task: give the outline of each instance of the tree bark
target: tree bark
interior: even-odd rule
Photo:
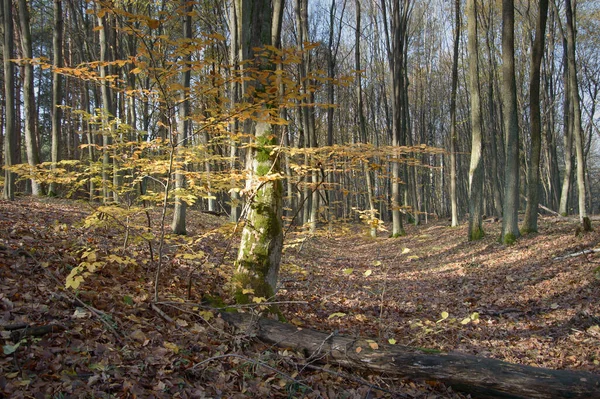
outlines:
[[[458,207],[456,187],[457,175],[457,165],[456,154],[458,146],[456,127],[456,101],[458,81],[458,69],[459,47],[461,32],[461,21],[460,0],[455,0],[455,23],[454,34],[453,57],[450,108],[450,117],[451,121],[450,132],[450,186],[451,208],[452,221],[451,226],[458,227]]]
[[[14,67],[14,63],[10,60],[14,58],[14,45],[12,1],[3,1],[2,6],[3,54],[5,110],[4,161],[5,168],[4,173],[4,177],[3,198],[7,200],[14,200],[16,181],[16,174],[7,169],[17,162],[17,140],[16,121]]]
[[[254,118],[258,121],[245,121],[253,134],[254,144],[248,148],[246,166],[249,172],[246,183],[248,216],[242,234],[236,265],[237,269],[233,277],[234,296],[238,303],[246,303],[250,300],[249,295],[250,291],[256,297],[270,298],[276,292],[283,240],[282,219],[282,182],[277,178],[270,177],[279,173],[279,155],[271,151],[278,140],[272,133],[272,127],[265,117],[261,106]],[[258,48],[280,40],[273,40],[272,32],[281,30],[272,28],[272,22],[281,23],[281,18],[274,18],[273,11],[283,6],[283,0],[240,0],[238,14],[242,60],[255,60],[256,67],[264,71],[272,67],[268,60],[255,59],[254,48]],[[245,83],[253,84],[260,90],[259,82]]]
[[[26,148],[27,160],[33,170],[39,162],[39,151],[35,131],[37,120],[35,109],[34,80],[33,64],[30,62],[26,62],[23,67],[24,68],[23,81],[23,104],[25,127],[24,131]],[[21,45],[24,59],[30,60],[33,59],[29,8],[26,0],[19,0],[19,17],[21,37]],[[32,195],[37,196],[41,194],[41,188],[36,179],[32,178],[31,181]]]
[[[566,16],[567,24],[566,28],[567,34],[567,57],[569,73],[569,91],[568,95],[572,104],[573,110],[572,132],[576,149],[578,194],[579,218],[585,231],[591,229],[591,224],[587,216],[586,207],[585,168],[585,164],[583,146],[583,136],[581,116],[581,107],[579,95],[576,64],[575,45],[575,36],[576,32],[574,16],[575,12],[570,0],[565,0]]]
[[[62,68],[63,64],[62,46],[63,32],[62,0],[54,0],[54,18],[53,41],[53,61],[52,88],[52,113],[51,154],[52,168],[55,169],[57,164],[60,160],[61,123],[61,110],[60,106],[62,101],[62,75],[58,73],[57,69]],[[51,181],[49,189],[49,195],[57,195],[57,184]]]
[[[471,119],[472,138],[471,145],[471,155],[469,175],[469,227],[468,236],[469,240],[476,240],[481,239],[484,235],[482,224],[483,188],[483,136],[482,127],[481,104],[479,81],[479,73],[477,27],[477,21],[476,0],[467,0],[469,73],[469,82],[471,109],[470,113]]]
[[[530,160],[528,176],[527,202],[523,226],[523,230],[527,232],[537,232],[538,228],[538,214],[540,175],[541,135],[542,126],[540,105],[540,69],[544,50],[546,25],[548,10],[548,0],[540,0],[538,17],[532,55],[532,66],[530,82],[530,108],[531,120],[530,124],[531,144]]]
[[[176,139],[177,143],[173,143],[173,146],[180,147],[185,147],[187,143],[188,128],[190,121],[188,120],[189,112],[189,92],[191,80],[191,71],[190,67],[191,57],[191,52],[184,57],[184,61],[182,65],[183,72],[181,73],[182,83],[182,91],[180,95],[178,132]],[[182,191],[185,187],[185,177],[181,170],[181,165],[175,173],[175,193],[176,193],[172,225],[173,234],[186,235],[186,210],[187,204],[177,193]],[[193,3],[186,0],[182,0],[181,6],[184,11],[182,28],[184,40],[192,41],[192,21]],[[178,153],[178,163],[183,163],[180,155]],[[181,148],[174,148],[175,151],[181,152]]]
[[[506,143],[505,144],[506,151],[505,172],[505,193],[503,207],[503,217],[501,241],[507,244],[513,243],[520,235],[518,223],[519,199],[519,134],[514,57],[514,0],[503,0],[502,13],[503,17],[502,36],[502,97]]]
[[[326,333],[290,325],[264,318],[257,319],[247,314],[221,313],[222,318],[243,332],[268,343],[302,352],[308,360],[316,359],[350,368],[382,373],[411,379],[436,380],[450,386],[455,390],[471,394],[477,398],[537,398],[541,399],[564,398],[600,398],[600,376],[591,373],[565,370],[553,370],[509,363],[499,360],[452,352],[427,353],[431,351],[397,345],[377,344],[377,349],[372,349],[373,341]]]

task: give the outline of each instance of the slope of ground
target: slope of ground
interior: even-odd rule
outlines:
[[[164,247],[158,303],[153,302],[158,249],[155,237],[150,250],[149,233],[158,238],[159,211],[149,211],[150,228],[144,227],[146,215],[113,215],[95,211],[89,204],[60,200],[21,198],[14,202],[0,202],[0,329],[3,352],[0,356],[0,397],[325,397],[404,397],[409,398],[464,397],[432,381],[427,384],[356,373],[308,361],[300,354],[266,346],[228,328],[206,298],[227,295],[237,235],[230,236],[235,227],[216,216],[192,211],[188,238],[168,238]],[[466,242],[466,227],[450,228],[443,221],[407,229],[407,237],[369,239],[361,226],[338,226],[333,236],[290,233],[287,238],[277,301],[290,323],[351,335],[370,336],[380,341],[448,351],[455,350],[530,365],[600,372],[600,284],[594,275],[600,261],[598,254],[576,256],[556,261],[556,257],[599,246],[600,233],[575,236],[576,221],[562,218],[542,219],[540,233],[524,237],[509,247],[498,244],[499,224],[486,224],[487,238],[477,243]],[[64,289],[68,274],[81,263],[98,265],[76,290]],[[52,326],[38,332],[34,327]]]

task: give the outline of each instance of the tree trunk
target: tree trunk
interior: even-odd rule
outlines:
[[[484,235],[482,226],[483,184],[483,141],[481,107],[481,103],[479,82],[478,47],[477,30],[477,21],[476,0],[467,0],[469,73],[469,82],[471,109],[471,126],[472,130],[471,153],[469,176],[469,227],[468,236],[469,240],[476,240],[481,239]]]
[[[537,232],[538,213],[540,176],[541,134],[542,127],[540,104],[540,70],[544,50],[546,23],[548,11],[548,0],[540,0],[538,17],[532,55],[532,66],[530,84],[530,108],[531,120],[530,124],[531,136],[531,146],[530,161],[528,173],[528,179],[527,202],[523,226],[523,231],[528,232]]]
[[[256,116],[257,121],[246,121],[254,135],[254,145],[248,148],[246,167],[249,173],[246,183],[248,216],[243,231],[236,263],[237,269],[233,277],[233,283],[236,301],[240,303],[250,302],[250,292],[256,297],[271,298],[276,291],[283,242],[282,219],[282,183],[278,178],[264,180],[267,176],[279,173],[279,156],[273,153],[272,148],[278,142],[272,134],[272,128],[269,122],[258,112]],[[281,23],[281,18],[273,18],[273,10],[281,9],[281,0],[239,0],[238,29],[241,33],[240,37],[242,60],[255,60],[256,66],[264,71],[272,66],[265,60],[255,59],[254,49],[280,41],[272,39],[272,31],[281,32],[272,26],[272,22]],[[258,81],[245,84],[253,84],[260,90]]]
[[[514,59],[514,0],[503,0],[502,13],[503,17],[502,36],[502,97],[506,143],[505,144],[506,151],[505,172],[505,193],[503,207],[502,236],[500,240],[506,244],[513,243],[520,235],[518,223],[519,197],[519,133],[516,92],[516,83]]]
[[[191,52],[184,57],[182,77],[182,91],[180,95],[178,132],[176,139],[177,143],[172,143],[173,147],[185,147],[187,143],[188,127],[190,122],[188,119],[190,106],[189,101],[191,76],[191,72],[189,64],[191,61]],[[184,166],[179,166],[175,174],[175,201],[172,225],[173,234],[186,235],[186,202],[178,195],[185,187],[185,180],[184,175],[180,169]],[[182,0],[181,7],[184,9],[182,30],[184,39],[191,41],[192,37],[192,21],[193,3],[186,0]],[[178,163],[183,164],[183,161],[179,155]],[[174,148],[175,152],[179,150]]]
[[[319,359],[323,362],[336,364],[352,369],[365,370],[404,378],[430,381],[436,380],[450,386],[456,391],[467,393],[477,398],[537,398],[542,399],[565,398],[578,398],[585,399],[600,398],[600,376],[587,372],[547,369],[509,363],[499,360],[452,352],[429,353],[425,350],[397,345],[377,344],[377,349],[371,349],[375,341],[343,336],[335,333],[329,334],[305,328],[301,328],[264,318],[257,319],[248,314],[232,313],[221,313],[222,318],[246,334],[271,344],[301,352],[308,360]]]
[[[55,169],[57,164],[60,160],[61,123],[61,110],[60,106],[62,101],[62,75],[55,69],[62,68],[63,64],[62,44],[63,32],[62,0],[54,0],[54,18],[53,41],[53,61],[52,88],[52,103],[51,114],[52,122],[51,145],[51,154],[52,168]],[[48,194],[53,196],[57,194],[57,184],[51,181]]]
[[[452,227],[458,227],[458,208],[456,187],[457,175],[457,165],[456,154],[458,146],[456,127],[456,102],[458,79],[458,69],[459,47],[461,32],[461,21],[460,0],[455,0],[455,21],[454,36],[453,57],[451,90],[450,113],[451,124],[450,129],[450,193],[451,201]]]
[[[2,6],[3,54],[5,111],[4,142],[4,166],[5,164],[4,176],[3,199],[8,200],[14,200],[16,180],[16,175],[7,169],[15,164],[17,160],[17,140],[16,121],[14,67],[14,63],[10,60],[14,58],[14,45],[12,1],[3,1]]]
[[[102,168],[102,181],[103,203],[109,202],[110,191],[109,184],[109,170],[110,162],[109,147],[111,143],[111,134],[110,119],[113,114],[112,109],[112,104],[109,87],[105,79],[107,74],[105,63],[108,57],[108,49],[106,27],[104,16],[98,16],[97,20],[99,29],[100,59],[101,64],[99,68],[101,83],[101,98],[103,110],[101,110],[102,126],[102,151],[103,155]]]
[[[575,144],[577,165],[578,201],[579,209],[579,217],[583,227],[586,231],[591,229],[591,224],[586,211],[585,167],[583,144],[583,136],[581,116],[581,108],[579,94],[576,64],[575,37],[576,32],[574,16],[575,12],[570,0],[565,0],[566,15],[567,23],[566,29],[567,33],[567,55],[569,74],[569,90],[568,94],[573,108],[573,119],[572,124],[573,128],[572,132]]]
[[[569,195],[571,188],[571,184],[573,161],[572,157],[573,135],[573,125],[572,127],[573,114],[571,96],[567,94],[570,93],[570,82],[567,56],[568,52],[567,40],[563,38],[563,63],[568,66],[563,68],[563,79],[565,90],[563,110],[564,132],[563,138],[564,150],[565,171],[564,172],[559,207],[559,213],[564,216],[567,216],[568,210]]]
[[[24,131],[26,148],[27,160],[32,169],[39,163],[39,152],[38,145],[35,134],[35,130],[37,119],[35,111],[34,78],[33,65],[30,63],[25,63],[23,67],[24,68],[23,81],[23,104],[25,127]],[[24,59],[33,59],[32,51],[31,32],[29,10],[28,5],[26,0],[19,0],[19,16],[21,39],[21,45]],[[32,178],[31,181],[32,195],[37,196],[41,194],[41,188],[38,182]]]

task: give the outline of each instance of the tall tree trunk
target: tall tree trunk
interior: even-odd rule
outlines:
[[[506,143],[505,144],[506,151],[505,174],[505,192],[503,208],[502,235],[501,241],[507,244],[511,243],[520,236],[518,221],[519,199],[519,133],[516,92],[516,82],[514,60],[514,0],[503,0],[502,13],[503,17],[502,32],[502,88],[501,92],[502,97]]]
[[[63,23],[62,0],[54,0],[54,18],[53,41],[53,61],[52,88],[52,126],[51,153],[52,169],[56,168],[56,164],[60,161],[61,121],[61,110],[60,106],[62,101],[62,75],[56,70],[63,67],[62,41],[63,43]],[[49,195],[57,195],[57,183],[51,182],[49,189]]]
[[[478,29],[477,24],[477,8],[476,0],[467,0],[468,49],[469,63],[469,84],[470,94],[472,139],[471,144],[471,156],[469,174],[469,227],[468,236],[469,240],[476,240],[481,239],[484,235],[482,224],[483,186],[483,136],[482,127],[481,104],[479,80],[478,44],[477,33]]]
[[[404,60],[404,52],[405,37],[407,29],[408,9],[410,4],[410,0],[405,0],[401,1],[394,1],[392,8],[392,34],[393,38],[390,49],[388,47],[390,65],[392,70],[393,104],[393,115],[392,119],[393,129],[393,139],[392,146],[397,147],[404,144],[404,138],[406,134],[406,121],[404,111],[404,91],[406,87],[404,79],[405,75],[403,69],[405,65]],[[392,236],[395,237],[405,235],[400,208],[401,208],[400,177],[400,154],[396,153],[392,162],[391,202],[392,210]],[[385,2],[382,3],[384,9],[386,8]]]
[[[566,28],[567,34],[567,55],[569,74],[569,91],[567,95],[570,97],[573,109],[573,120],[572,124],[573,128],[573,136],[576,150],[577,174],[579,215],[580,221],[586,231],[591,230],[591,224],[586,211],[585,167],[583,144],[583,136],[581,116],[581,107],[579,95],[575,52],[576,40],[575,36],[576,32],[574,14],[575,16],[575,10],[570,0],[565,0],[566,16],[567,24]]]
[[[4,160],[4,176],[3,199],[8,200],[14,200],[16,180],[16,174],[7,169],[16,163],[17,159],[17,138],[16,121],[14,67],[12,60],[14,57],[14,43],[13,24],[12,1],[4,1],[2,4],[3,54],[5,111]]]
[[[545,43],[545,34],[548,11],[548,0],[540,0],[538,17],[534,42],[532,53],[532,65],[530,83],[530,121],[531,146],[530,161],[528,173],[528,179],[527,202],[523,226],[523,231],[528,232],[537,232],[538,213],[540,177],[541,135],[542,125],[540,103],[540,71],[543,55]]]
[[[103,203],[109,202],[110,191],[109,182],[109,170],[110,162],[109,147],[111,143],[111,125],[110,120],[113,115],[113,108],[108,83],[106,80],[107,72],[107,68],[104,64],[108,59],[107,28],[105,21],[105,16],[98,16],[97,20],[99,29],[100,61],[99,71],[101,83],[101,98],[103,110],[101,110],[102,126],[102,151],[103,155],[102,166],[102,181]]]
[[[180,148],[187,146],[187,139],[189,122],[188,118],[189,114],[189,94],[191,79],[191,72],[190,68],[191,56],[191,51],[184,58],[182,77],[182,88],[179,106],[179,122],[177,125],[177,144],[173,144]],[[186,235],[186,203],[178,194],[185,186],[185,177],[181,170],[183,166],[179,166],[175,174],[175,192],[176,194],[172,225],[173,234]],[[183,38],[191,42],[192,36],[192,22],[193,2],[186,0],[181,0],[181,6],[184,10],[183,17]],[[181,156],[178,156],[179,163],[183,164]]]
[[[243,303],[249,301],[249,291],[256,297],[271,298],[276,291],[283,242],[282,219],[282,184],[280,179],[260,181],[266,174],[279,174],[279,156],[273,153],[271,146],[277,144],[277,139],[272,134],[272,126],[258,112],[256,116],[258,120],[250,124],[254,138],[255,145],[248,149],[246,166],[249,173],[246,183],[246,188],[249,195],[247,207],[248,211],[247,220],[244,226],[236,264],[237,268],[233,278],[233,283],[236,301]],[[242,61],[253,60],[258,68],[264,70],[272,67],[268,60],[255,59],[254,49],[280,42],[278,37],[272,38],[273,33],[279,34],[280,28],[271,24],[281,24],[281,17],[274,14],[274,10],[283,10],[283,0],[236,0],[238,5],[238,29],[241,33],[240,38]],[[258,81],[244,84],[254,84],[260,89]]]
[[[24,70],[23,79],[23,103],[25,126],[25,130],[24,128],[27,159],[28,163],[33,169],[39,162],[39,152],[38,145],[35,134],[35,130],[37,119],[35,111],[34,78],[33,64],[28,62],[23,65]],[[22,52],[25,59],[33,59],[32,48],[29,8],[26,0],[19,0],[19,16]],[[32,178],[31,181],[32,195],[37,196],[41,194],[41,187],[37,181]]]
[[[569,194],[571,189],[571,185],[573,161],[572,155],[573,139],[573,114],[571,96],[567,94],[570,93],[570,82],[567,56],[568,52],[567,39],[563,38],[563,61],[565,66],[563,70],[563,79],[565,90],[563,109],[564,132],[563,136],[564,152],[565,169],[563,177],[559,207],[559,213],[565,217],[568,213]]]
[[[355,0],[356,9],[355,46],[355,68],[357,72],[356,87],[356,92],[358,104],[357,105],[359,121],[360,139],[362,143],[367,143],[367,133],[362,96],[362,87],[361,64],[360,56],[361,14],[360,0]],[[371,176],[369,164],[370,164],[368,159],[363,162],[363,171],[366,181],[367,198],[369,207],[369,216],[370,234],[374,239],[377,235],[378,219],[376,213],[377,212],[374,205]]]
[[[460,0],[455,0],[455,23],[454,34],[453,57],[452,74],[451,91],[450,114],[451,123],[450,130],[450,193],[451,201],[452,227],[458,227],[458,207],[456,187],[457,175],[457,164],[456,155],[458,144],[456,128],[456,101],[458,81],[458,69],[459,47],[461,32],[461,21]]]

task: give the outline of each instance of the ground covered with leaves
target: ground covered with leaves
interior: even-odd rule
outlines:
[[[325,359],[308,359],[300,353],[259,343],[252,336],[232,330],[219,316],[219,309],[230,305],[228,280],[231,273],[240,228],[215,215],[190,211],[188,237],[167,237],[161,251],[158,244],[161,210],[116,210],[73,201],[21,198],[14,202],[0,202],[0,343],[0,397],[71,398],[145,397],[168,398],[234,397],[397,398],[465,398],[442,384],[394,379],[384,375],[361,373],[328,365]],[[600,252],[565,257],[600,245],[600,232],[576,234],[576,219],[550,217],[540,220],[540,232],[523,237],[510,247],[498,243],[500,223],[485,223],[486,238],[474,243],[466,241],[466,226],[451,229],[447,220],[407,227],[407,236],[398,238],[367,238],[367,226],[341,224],[314,236],[291,230],[287,236],[276,301],[289,323],[324,331],[370,338],[374,341],[444,351],[456,351],[541,367],[600,372]],[[163,255],[158,281],[159,299],[155,301],[157,262],[160,251]],[[239,311],[255,312],[257,305]]]

